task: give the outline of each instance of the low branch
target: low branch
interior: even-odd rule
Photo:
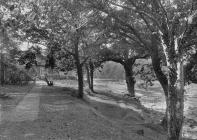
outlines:
[[[141,38],[140,33],[133,27],[127,23],[124,22],[126,21],[123,21],[119,18],[113,13],[111,13],[108,11],[97,6],[92,2],[90,0],[88,1],[92,4],[93,8],[94,8],[107,14],[114,18],[116,20],[122,25],[128,28],[132,33],[133,34],[137,37],[135,38],[139,38],[138,39],[144,46],[146,46],[146,45],[145,41]]]
[[[75,53],[74,53],[70,51],[65,48],[63,48],[63,51],[65,51],[70,54],[70,55],[75,56]]]
[[[83,66],[90,57],[86,57],[81,63],[80,65]]]
[[[142,55],[138,55],[133,58],[137,59],[146,59],[150,57],[150,55],[149,54],[146,54]]]
[[[123,65],[125,64],[123,60],[119,58],[107,58],[99,62],[102,63],[109,61],[112,61],[120,64]]]

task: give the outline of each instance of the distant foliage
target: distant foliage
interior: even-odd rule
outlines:
[[[54,69],[55,65],[55,59],[53,55],[52,54],[48,54],[46,60],[45,68],[49,68]]]
[[[73,56],[68,53],[60,51],[59,51],[56,56],[57,59],[56,60],[57,69],[64,72],[73,71],[71,70],[75,69],[75,64],[73,58]]]
[[[156,76],[155,76],[153,68],[151,64],[136,64],[135,67],[136,65],[135,74],[138,78],[139,76],[139,79],[143,80],[144,82],[155,81],[156,80]]]
[[[34,80],[25,72],[27,71],[17,69],[15,66],[9,66],[8,64],[7,68],[8,67],[6,70],[6,75],[5,84],[18,85],[25,85],[29,83],[29,81],[30,81]]]
[[[18,61],[20,65],[25,65],[25,68],[29,70],[33,65],[37,65],[36,56],[36,52],[32,49],[34,48],[31,48],[26,51],[21,52],[20,59],[19,57]]]
[[[147,88],[149,86],[153,86],[153,81],[157,80],[156,79],[156,76],[154,72],[152,64],[147,60],[140,60],[135,63],[134,71],[136,78],[142,80],[143,82],[144,83],[140,83],[139,86],[141,88]]]
[[[125,79],[125,74],[124,69],[120,64],[113,62],[108,62],[104,64],[103,67],[99,73],[98,69],[95,73],[95,77],[97,78],[110,79],[118,79],[116,80],[121,79]]]
[[[156,77],[152,66],[151,63],[148,62],[148,60],[140,60],[135,63],[133,70],[134,70],[134,74],[137,80],[141,80],[144,82],[142,83],[144,87],[148,86],[152,86],[154,81],[156,80]],[[113,62],[108,62],[104,64],[102,69],[98,70],[95,72],[95,76],[96,78],[111,79],[125,79],[125,73],[124,69],[120,64]]]

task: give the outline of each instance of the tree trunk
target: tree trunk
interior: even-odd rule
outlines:
[[[83,72],[82,65],[81,64],[77,64],[77,68],[78,82],[78,96],[79,98],[83,98]]]
[[[86,63],[86,67],[85,65],[86,68],[86,70],[87,76],[86,74],[87,78],[87,82],[90,90],[90,73],[88,65]]]
[[[184,116],[183,117],[184,103],[184,77],[183,66],[183,62],[177,62],[179,63],[174,63],[170,64],[169,75],[169,79],[168,100],[167,106],[168,108],[167,119],[168,117],[168,140],[180,140],[181,136],[183,122]]]
[[[161,55],[159,53],[159,47],[160,41],[158,44],[157,41],[158,43],[157,38],[158,38],[157,35],[152,35],[152,39],[151,37],[152,44],[150,48],[151,48],[150,53],[151,53],[151,57],[153,68],[157,78],[161,85],[163,89],[166,99],[167,99],[168,93],[168,81],[167,77],[163,72],[161,66]]]
[[[157,78],[163,89],[166,101],[166,109],[165,114],[161,122],[161,124],[166,130],[167,128],[167,105],[168,89],[168,80],[166,76],[162,71],[160,63],[160,58],[158,54],[159,53],[155,54],[155,53],[151,55],[151,58],[154,71]]]
[[[160,37],[161,43],[165,57],[168,69],[168,85],[167,104],[167,116],[168,140],[180,140],[181,138],[183,121],[184,119],[184,113],[183,115],[184,109],[184,71],[183,60],[184,62],[183,55],[183,51],[178,41],[178,37],[173,36],[173,38],[169,38],[166,34],[170,33],[167,30],[165,35],[161,33]],[[169,40],[174,42],[169,44]]]
[[[5,71],[4,73],[5,69],[5,65],[3,61],[4,61],[3,58],[3,54],[1,54],[1,63],[0,61],[1,65],[0,63],[1,67],[0,65],[1,68],[0,73],[1,71],[0,75],[1,85],[3,86],[5,82]]]
[[[80,63],[79,52],[79,40],[80,38],[78,30],[76,30],[75,38],[74,43],[74,54],[75,64],[77,69],[78,83],[78,98],[83,98],[83,67],[82,69],[83,65]]]
[[[130,95],[130,96],[135,97],[135,81],[136,83],[133,73],[133,65],[135,62],[135,60],[134,59],[130,59],[126,61],[124,65],[125,74],[125,78],[127,86],[127,89]]]
[[[94,78],[94,66],[92,62],[90,62],[89,66],[90,64],[90,89],[93,93],[94,91],[94,80],[93,82]]]
[[[161,65],[161,58],[159,54],[159,49],[157,41],[157,36],[153,35],[152,38],[152,44],[150,48],[151,48],[151,58],[154,71],[157,78],[163,89],[166,101],[166,109],[165,114],[161,122],[161,124],[166,130],[167,128],[167,107],[168,91],[168,81],[167,76],[163,73]]]
[[[166,98],[166,107],[164,116],[161,121],[161,125],[166,131],[168,127],[167,115],[168,111],[168,109],[167,104],[168,100],[166,96],[165,100]]]
[[[87,80],[89,88],[92,92],[94,92],[94,88],[93,84],[94,84],[93,80],[94,76],[94,67],[92,62],[89,62],[89,65],[86,65],[87,76]]]

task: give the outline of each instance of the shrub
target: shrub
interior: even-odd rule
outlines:
[[[7,84],[16,85],[25,85],[29,83],[29,81],[32,81],[33,80],[28,74],[21,70],[17,70],[10,69],[7,71],[5,83]]]

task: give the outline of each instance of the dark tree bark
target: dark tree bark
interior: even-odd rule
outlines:
[[[83,64],[80,63],[79,52],[79,40],[80,38],[78,30],[77,30],[75,35],[74,46],[74,54],[75,64],[77,69],[78,83],[78,98],[83,98],[83,84],[84,86],[83,81]]]
[[[89,67],[86,63],[86,67],[85,65],[86,69],[87,82],[90,90],[90,74]]]
[[[166,76],[162,71],[160,62],[161,58],[159,56],[157,51],[156,53],[152,53],[151,58],[154,71],[157,78],[163,89],[166,101],[166,108],[165,115],[162,120],[161,123],[162,126],[166,129],[167,129],[167,107],[168,91],[168,81]]]
[[[152,55],[151,57],[152,61],[153,68],[157,78],[161,85],[163,89],[165,95],[167,98],[168,92],[168,81],[166,76],[163,72],[160,64],[160,58],[157,56]]]
[[[160,43],[157,43],[157,36],[154,36],[153,34],[152,39],[152,45],[149,47],[151,48],[150,51],[153,68],[156,76],[163,89],[166,101],[166,109],[165,114],[161,122],[161,124],[166,130],[167,128],[167,114],[168,108],[167,108],[168,92],[168,81],[167,76],[163,73],[161,65],[161,55],[159,53],[158,44]]]
[[[81,64],[76,63],[77,67],[78,83],[78,96],[79,98],[83,98],[83,84],[84,86],[83,81],[83,69]]]
[[[135,97],[135,84],[136,82],[134,76],[133,70],[133,66],[135,62],[135,60],[138,58],[133,57],[135,58],[128,58],[125,60],[124,60],[121,58],[108,58],[102,61],[104,62],[108,61],[112,61],[120,64],[124,67],[125,73],[125,77],[127,88],[128,91],[131,97]]]
[[[158,44],[159,46],[160,42],[158,42],[158,37],[156,35],[152,35],[152,43],[150,47],[150,51],[151,57],[153,68],[157,78],[160,83],[162,87],[166,98],[167,98],[168,94],[168,81],[167,76],[163,73],[161,65],[161,59],[162,59],[160,54],[159,53],[159,49]]]
[[[90,69],[90,89],[93,93],[94,91],[94,80],[93,82],[94,78],[94,66],[92,62],[89,63]]]
[[[134,75],[133,70],[133,66],[135,62],[135,59],[129,59],[126,61],[125,62],[123,66],[124,66],[125,74],[125,78],[127,86],[127,89],[130,95],[130,96],[135,97],[135,82],[136,82],[133,73]]]
[[[94,66],[92,62],[89,62],[86,66],[87,77],[87,81],[89,89],[93,92],[94,92],[94,80],[93,82],[94,78]]]
[[[0,73],[1,71],[0,75],[1,85],[3,86],[5,82],[5,65],[3,61],[4,61],[3,58],[4,58],[2,54],[1,53],[1,57],[0,60],[1,58],[0,62],[1,60],[0,65]]]

